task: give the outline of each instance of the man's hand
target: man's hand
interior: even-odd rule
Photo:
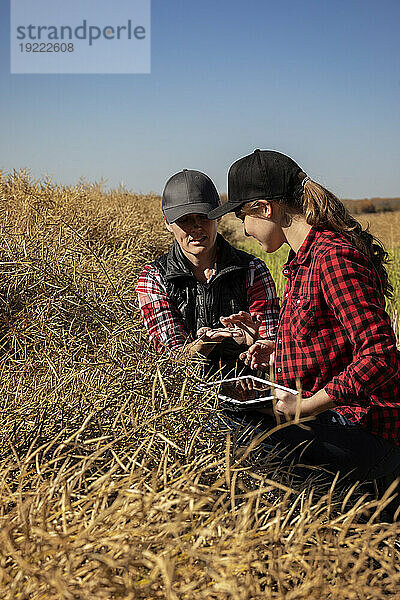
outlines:
[[[259,340],[251,346],[248,350],[240,355],[240,359],[249,367],[256,370],[260,369],[265,371],[269,369],[270,363],[273,363],[274,353],[274,342],[267,340]]]
[[[235,332],[232,337],[239,345],[244,344],[250,347],[258,338],[258,331],[263,319],[258,315],[254,318],[248,313],[244,311],[240,311],[227,317],[220,317],[221,324],[228,329],[226,330],[233,329],[240,330]]]
[[[223,328],[219,329],[213,329],[209,327],[202,327],[197,331],[195,340],[187,345],[183,348],[183,353],[188,356],[193,356],[200,355],[207,357],[216,345],[216,344],[221,342],[225,339],[233,337],[233,332]]]
[[[196,337],[197,335],[197,340],[201,340],[204,342],[210,341],[209,342],[217,343],[222,341],[225,339],[234,337],[234,333],[227,328],[214,329],[209,327],[201,327],[197,332]]]

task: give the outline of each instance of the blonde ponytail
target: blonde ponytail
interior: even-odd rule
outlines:
[[[368,256],[374,265],[381,281],[384,294],[390,299],[393,294],[393,288],[389,281],[385,266],[390,260],[381,242],[370,233],[367,228],[363,229],[361,224],[352,216],[341,201],[331,192],[319,184],[307,178],[303,186],[302,211],[308,224],[313,226],[326,228],[344,235],[362,252]],[[290,200],[285,198],[284,202],[290,209]],[[304,181],[304,172],[300,175]]]
[[[298,181],[293,188],[293,196],[272,200],[282,206],[290,219],[294,214],[302,214],[309,225],[334,231],[342,234],[357,248],[371,260],[379,276],[384,294],[391,299],[393,295],[393,288],[389,280],[385,266],[390,260],[381,242],[370,233],[367,228],[363,229],[361,224],[352,216],[341,201],[331,192],[319,184],[310,179],[302,170],[298,175]],[[246,204],[240,209],[241,216],[251,215],[266,219],[263,209],[257,200]]]

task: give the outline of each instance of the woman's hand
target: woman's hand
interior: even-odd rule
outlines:
[[[232,329],[236,329],[236,333],[233,333],[232,337],[239,345],[244,344],[250,347],[258,338],[258,331],[262,322],[262,317],[258,315],[254,318],[248,313],[244,311],[240,311],[227,317],[220,317],[220,320],[223,326],[227,328],[227,330]]]
[[[268,370],[274,358],[274,351],[275,343],[269,340],[259,340],[251,346],[248,350],[240,355],[240,359],[249,367],[256,370]]]
[[[304,408],[302,406],[302,402],[299,406],[301,399],[298,394],[295,394],[276,388],[275,393],[277,399],[276,404],[276,413],[283,415],[288,419],[293,418],[296,414],[296,410],[298,416],[305,416],[303,413]]]
[[[294,394],[275,387],[274,392],[276,399],[275,407],[271,406],[267,408],[260,409],[259,412],[270,415],[270,416],[283,417],[288,421],[293,419],[297,416],[298,418],[306,416],[301,398],[298,394]]]
[[[331,408],[334,408],[334,403],[323,388],[308,398],[302,398],[297,394],[293,394],[284,390],[277,388],[275,390],[276,399],[275,412],[279,415],[284,415],[288,421],[296,416],[301,417],[305,417],[314,416]],[[273,414],[273,408],[268,409],[268,414]]]

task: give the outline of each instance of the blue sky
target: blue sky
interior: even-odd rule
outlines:
[[[0,170],[28,168],[36,178],[51,174],[58,183],[73,184],[81,177],[91,181],[104,178],[110,188],[122,182],[131,190],[160,192],[168,176],[183,168],[201,169],[210,175],[221,192],[226,190],[226,172],[231,162],[257,148],[271,148],[291,155],[309,175],[343,197],[400,196],[400,66],[398,44],[399,0],[286,0],[279,3],[266,0],[231,1],[191,0],[152,0],[152,71],[150,75],[10,75],[9,36],[9,0],[0,0]]]

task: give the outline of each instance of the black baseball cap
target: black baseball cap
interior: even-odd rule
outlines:
[[[220,199],[216,187],[210,178],[205,174],[199,171],[186,169],[173,175],[167,182],[164,189],[162,199],[162,208],[166,221],[170,224],[182,217],[188,214],[202,214],[206,215],[220,205]]]
[[[238,160],[231,165],[228,175],[228,201],[208,213],[208,219],[216,219],[227,213],[236,210],[245,203],[261,199],[271,200],[295,196],[302,193],[301,182],[298,175],[304,171],[289,157],[276,151],[256,149],[253,153]]]

